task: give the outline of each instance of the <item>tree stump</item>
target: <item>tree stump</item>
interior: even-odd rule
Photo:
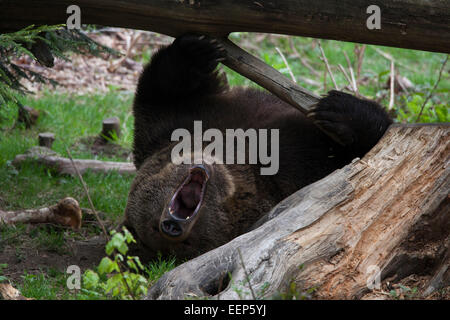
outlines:
[[[234,239],[230,242],[183,264],[162,276],[150,289],[147,299],[182,299],[188,296],[216,296],[220,294],[221,299],[248,299],[273,296],[286,291],[294,282],[300,291],[313,291],[312,298],[325,299],[357,299],[367,297],[377,292],[377,280],[383,284],[387,281],[394,283],[415,274],[424,278],[418,294],[424,296],[449,284],[450,210],[449,194],[450,190],[449,142],[450,124],[431,125],[392,125],[375,147],[362,159],[355,159],[352,163],[322,179],[300,190],[280,203],[260,221],[257,228]]]
[[[119,137],[120,137],[120,119],[117,117],[111,117],[103,120],[102,127],[102,131],[100,135],[105,141],[114,140]]]
[[[52,148],[52,145],[55,139],[55,135],[54,134],[49,132],[44,132],[46,133],[40,133],[38,136],[38,138],[39,146],[44,147],[46,147],[50,149]]]
[[[18,116],[17,121],[20,123],[24,123],[26,128],[29,128],[36,123],[39,116],[39,111],[32,108],[32,107],[28,106],[24,105],[26,106],[19,106],[18,109]]]

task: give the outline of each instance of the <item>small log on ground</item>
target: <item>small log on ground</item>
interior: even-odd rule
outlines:
[[[120,119],[117,117],[111,117],[103,120],[102,125],[102,131],[100,135],[103,139],[107,140],[109,139],[113,139],[117,137],[120,137]]]
[[[220,292],[220,299],[250,299],[261,296],[268,297],[287,290],[293,280],[301,291],[315,288],[312,298],[327,299],[357,299],[372,293],[370,289],[373,279],[395,282],[416,273],[429,279],[420,294],[427,294],[449,284],[450,209],[449,124],[433,125],[392,125],[377,145],[361,160],[357,160],[319,181],[300,190],[277,205],[261,222],[260,226],[222,246],[185,263],[162,276],[149,292],[147,299],[181,299],[187,296],[217,296]],[[231,273],[231,283],[227,277]]]
[[[75,169],[70,159],[58,155],[47,148],[39,147],[34,147],[25,154],[17,155],[13,161],[14,166],[19,167],[25,161],[30,162],[28,161],[34,162],[52,169],[61,174],[66,174],[76,176],[77,174]],[[121,162],[105,161],[85,159],[72,159],[81,174],[83,174],[89,170],[96,173],[106,173],[110,171],[116,171],[121,174],[133,174],[136,170],[134,164],[129,162]]]
[[[51,149],[54,141],[55,141],[55,136],[54,134],[49,132],[44,132],[46,133],[40,133],[38,136],[38,140],[39,146],[44,147]]]
[[[77,201],[69,196],[59,201],[56,205],[55,205],[38,209],[32,209],[13,211],[4,211],[0,210],[0,224],[5,223],[5,224],[26,223],[51,223],[71,227],[76,230],[81,227],[82,215],[81,209]]]

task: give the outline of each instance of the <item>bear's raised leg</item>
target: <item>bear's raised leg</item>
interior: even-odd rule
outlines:
[[[151,62],[146,66],[140,78],[136,94],[136,99],[137,103],[147,104],[168,105],[178,104],[185,99],[195,100],[205,95],[221,92],[223,89],[223,83],[215,70],[219,62],[225,60],[225,50],[217,41],[206,36],[198,35],[189,34],[178,37],[170,46],[161,49],[153,55]]]
[[[225,50],[214,40],[205,36],[188,34],[177,38],[170,46],[161,49],[153,55],[151,62],[146,66],[141,76],[137,87],[133,109],[135,124],[134,145],[133,149],[134,163],[138,169],[144,160],[155,151],[170,143],[170,135],[182,122],[184,116],[192,115],[195,108],[199,105],[202,98],[225,91],[227,87],[225,77],[221,77],[219,73],[215,70],[219,62],[225,58]]]

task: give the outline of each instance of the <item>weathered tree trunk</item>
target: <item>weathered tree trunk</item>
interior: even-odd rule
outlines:
[[[14,166],[19,167],[25,161],[29,162],[30,161],[43,165],[54,170],[60,174],[66,174],[76,176],[76,171],[70,159],[62,157],[53,152],[49,149],[45,148],[38,148],[34,147],[27,152],[29,153],[17,155],[13,161]],[[83,174],[89,170],[96,173],[106,173],[110,171],[116,171],[121,174],[131,174],[135,173],[136,169],[133,163],[127,162],[121,162],[105,161],[85,159],[74,159],[73,161],[81,174]]]
[[[164,275],[150,290],[148,299],[178,299],[188,296],[203,296],[220,294],[221,299],[251,298],[260,296],[269,297],[286,290],[293,280],[302,291],[314,288],[313,298],[348,299],[360,298],[371,293],[368,285],[378,274],[381,281],[388,280],[394,282],[416,273],[426,278],[422,293],[428,294],[449,284],[450,209],[449,193],[450,189],[449,144],[450,124],[434,125],[392,125],[377,145],[362,160],[357,160],[319,181],[300,190],[277,205],[261,222],[260,226],[220,247],[181,265]],[[227,281],[227,273],[231,273],[231,283]]]
[[[369,30],[365,24],[370,15],[366,9],[375,3],[370,0],[344,0],[340,1],[320,0],[244,1],[220,1],[182,0],[178,1],[156,0],[78,0],[39,1],[31,0],[0,0],[0,30],[13,30],[33,24],[56,24],[65,23],[69,15],[65,12],[70,5],[78,5],[81,10],[81,22],[85,24],[96,24],[108,26],[116,26],[153,31],[175,36],[191,31],[220,36],[237,31],[262,32],[276,33],[374,44],[450,53],[450,5],[448,1],[436,0],[423,1],[411,0],[394,0],[377,1],[381,11],[381,29]]]

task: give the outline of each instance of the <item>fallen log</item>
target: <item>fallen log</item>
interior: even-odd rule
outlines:
[[[367,9],[374,4],[372,0],[350,0],[340,1],[322,0],[310,1],[306,0],[258,1],[221,1],[205,2],[198,0],[163,1],[159,0],[137,0],[133,1],[113,0],[104,1],[82,0],[77,1],[71,0],[45,1],[23,0],[19,2],[11,0],[1,0],[0,30],[16,30],[32,24],[58,24],[65,23],[70,15],[66,13],[69,6],[76,5],[80,6],[82,24],[92,24],[108,26],[114,26],[153,31],[166,34],[174,37],[186,32],[197,32],[221,37],[237,31],[262,32],[284,34],[399,47],[413,49],[450,53],[450,5],[448,1],[432,0],[427,1],[407,0],[387,0],[376,3],[380,9],[380,29],[369,30],[366,23],[371,14],[367,14]]]
[[[77,201],[70,197],[66,197],[58,202],[57,204],[49,207],[45,207],[38,209],[32,209],[12,211],[4,211],[0,210],[0,224],[33,223],[51,223],[70,227],[77,230],[81,227],[82,217],[82,211]]]
[[[33,162],[52,169],[61,174],[66,174],[76,176],[77,174],[74,166],[75,164],[81,174],[83,174],[89,170],[95,173],[106,173],[114,170],[120,174],[133,174],[136,170],[133,163],[125,162],[102,161],[98,160],[82,159],[73,159],[74,165],[69,158],[61,157],[47,148],[38,147],[34,147],[24,154],[17,155],[13,161],[13,166],[20,167],[25,162]]]
[[[395,282],[415,273],[426,277],[427,281],[420,289],[422,294],[428,294],[450,284],[448,251],[450,246],[450,188],[449,145],[450,123],[431,125],[393,125],[375,147],[361,160],[357,159],[343,168],[293,194],[278,205],[260,221],[257,228],[236,238],[228,243],[181,265],[162,276],[149,292],[147,299],[179,299],[205,296],[226,299],[249,299],[261,297],[267,298],[286,291],[293,282],[299,290],[314,291],[311,297],[322,299],[358,299],[370,294],[378,287],[376,280]]]

